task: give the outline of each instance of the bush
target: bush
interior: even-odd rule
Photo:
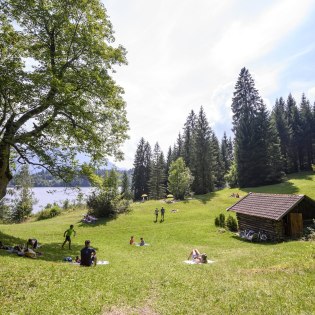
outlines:
[[[121,198],[121,196],[117,196],[111,199],[109,195],[106,191],[101,191],[98,193],[94,192],[88,197],[87,201],[87,205],[89,209],[89,214],[90,214],[99,218],[104,217],[114,217],[118,214],[128,211],[129,207],[129,201]]]
[[[61,209],[58,205],[53,205],[55,206],[51,206],[51,208],[47,208],[47,205],[44,210],[40,211],[37,215],[37,220],[42,220],[51,218],[61,214],[62,210]]]
[[[215,218],[215,226],[224,228],[225,226],[225,216],[222,212],[218,217]]]
[[[308,241],[315,241],[315,219],[313,219],[313,224],[310,225],[304,228],[303,235],[302,239]]]
[[[226,225],[228,229],[229,230],[233,232],[236,232],[238,229],[237,222],[235,218],[230,215],[229,215],[226,221]]]

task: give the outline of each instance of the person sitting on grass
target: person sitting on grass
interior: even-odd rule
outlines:
[[[139,246],[144,246],[145,244],[145,242],[143,238],[141,236]]]
[[[90,242],[91,241],[87,240],[85,242],[85,247],[81,249],[81,254],[80,265],[83,266],[91,266],[94,264],[95,267],[97,263],[96,251],[92,248],[90,246]]]
[[[62,246],[63,249],[66,242],[69,242],[69,250],[71,250],[71,237],[73,233],[75,237],[76,235],[76,231],[74,229],[74,225],[70,225],[70,228],[64,232],[65,241],[64,242]]]
[[[131,236],[130,241],[130,245],[135,245],[135,243],[134,236]]]
[[[192,258],[192,262],[193,261],[198,264],[198,263],[202,263],[206,264],[208,261],[207,262],[207,257],[206,253],[201,254],[198,249],[193,249],[189,256],[188,255],[188,259],[189,261],[191,257]]]

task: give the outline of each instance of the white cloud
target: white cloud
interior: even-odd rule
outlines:
[[[157,140],[166,154],[167,147],[174,143],[191,109],[197,112],[202,104],[212,127],[222,126],[222,120],[226,122],[226,127],[230,128],[231,113],[230,106],[235,83],[240,70],[244,66],[248,67],[255,79],[261,95],[272,105],[273,100],[268,100],[268,96],[275,92],[279,86],[281,73],[289,67],[293,58],[299,58],[307,49],[298,47],[296,56],[287,55],[283,60],[264,61],[266,56],[270,56],[278,45],[288,38],[294,30],[298,28],[314,6],[314,0],[287,0],[267,1],[254,5],[252,1],[228,0],[171,0],[148,1],[144,0],[107,0],[105,3],[115,30],[117,42],[121,43],[127,48],[129,65],[118,70],[116,77],[118,83],[125,88],[131,139],[124,146],[126,161],[119,164],[131,168],[137,144],[142,136],[153,146]]]

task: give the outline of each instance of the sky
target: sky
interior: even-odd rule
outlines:
[[[266,0],[262,1],[240,0],[103,0],[115,32],[116,44],[121,44],[126,48],[128,65],[116,68],[115,81],[124,88],[130,139],[121,147],[126,157],[124,161],[114,163],[121,168],[132,168],[137,146],[142,136],[153,147],[157,141],[165,155],[169,146],[173,146],[191,110],[198,112],[201,105],[204,109],[209,123],[220,141],[225,131],[231,137],[231,103],[235,84],[242,67],[248,68],[255,81],[257,89],[270,110],[276,99],[282,96],[286,99],[290,92],[299,104],[303,91],[313,105],[315,97],[315,0]]]

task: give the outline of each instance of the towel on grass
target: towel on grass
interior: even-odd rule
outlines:
[[[97,265],[105,265],[109,264],[109,261],[104,261],[100,260],[102,261],[97,261]],[[80,263],[76,262],[72,262],[73,265],[80,266]],[[94,264],[91,265],[94,266]]]
[[[182,262],[185,262],[183,263],[190,264],[201,264],[203,263],[199,263],[192,261],[194,260],[186,260]],[[208,264],[210,264],[214,263],[214,261],[208,260]]]

